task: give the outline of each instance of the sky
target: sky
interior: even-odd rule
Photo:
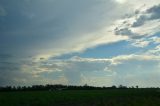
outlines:
[[[160,0],[9,0],[0,0],[0,86],[4,86],[8,85],[15,86],[26,86],[44,84],[56,84],[79,85],[87,84],[93,86],[108,86],[117,85],[134,86],[138,85],[140,87],[160,87],[160,10]]]

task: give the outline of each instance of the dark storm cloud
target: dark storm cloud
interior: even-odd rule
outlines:
[[[118,29],[117,27],[115,30],[115,34],[118,35],[135,35],[130,29],[126,28]]]
[[[17,0],[11,1],[1,0],[0,4],[4,7],[7,14],[5,17],[0,17],[0,51],[2,51],[6,53],[11,53],[27,55],[34,55],[42,53],[48,51],[52,51],[56,48],[63,46],[64,45],[59,45],[60,40],[65,39],[69,40],[70,37],[73,38],[72,36],[78,36],[84,33],[92,32],[93,31],[103,27],[105,22],[105,21],[104,22],[105,15],[103,14],[108,14],[107,12],[105,13],[105,11],[111,8],[115,5],[111,0],[107,1],[107,3],[112,4],[106,6],[106,2],[102,0],[103,1],[93,0],[69,0],[65,1],[65,0],[61,1],[57,0]],[[106,18],[105,20],[108,20],[110,18]]]
[[[156,5],[148,9],[147,9],[145,13],[141,13],[143,14],[141,15],[140,15],[132,25],[132,27],[137,27],[141,26],[145,24],[145,22],[152,20],[155,20],[160,19],[160,4],[158,5]],[[136,14],[140,13],[138,14],[142,14],[139,12]]]
[[[114,32],[115,32],[116,35],[121,35],[128,36],[133,39],[141,38],[143,36],[138,35],[140,34],[135,33],[131,30],[128,28],[115,28]]]
[[[158,5],[156,5],[152,7],[147,10],[147,13],[151,13],[150,21],[151,20],[158,19],[160,19],[160,4]]]
[[[140,16],[132,25],[132,27],[138,27],[144,25],[144,24],[147,19],[148,18],[144,15]]]

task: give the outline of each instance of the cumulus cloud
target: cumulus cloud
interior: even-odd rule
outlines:
[[[159,86],[158,82],[160,79],[158,78],[159,76],[159,57],[151,56],[146,56],[140,55],[142,56],[133,56],[129,58],[124,61],[123,59],[120,64],[114,65],[111,67],[110,68],[115,71],[116,71],[118,76],[117,77],[114,81],[115,81],[114,83],[118,84],[122,83],[124,85],[130,85],[128,86],[137,85],[141,85],[141,87],[154,86]]]
[[[150,23],[150,21],[152,22],[157,22],[159,23],[158,19],[159,20],[160,18],[157,16],[159,16],[159,5],[156,5],[152,7],[148,7],[147,9],[143,10],[136,10],[135,14],[130,15],[129,18],[127,15],[126,19],[120,21],[122,22],[119,27],[118,26],[115,31],[116,32],[118,31],[116,30],[121,31],[121,33],[115,33],[119,35],[121,34],[124,35],[124,34],[129,36],[130,34],[132,37],[133,33],[133,32],[130,31],[133,30],[134,30],[135,34],[136,32],[140,35],[142,35],[141,33],[136,30],[139,28],[135,29],[135,27],[139,27],[140,29],[145,28],[145,26],[144,28],[145,24]],[[153,28],[152,30],[155,34],[156,33],[158,32],[154,32]],[[158,27],[159,27],[159,24],[155,25]],[[142,34],[144,35],[148,34],[146,33],[147,34]],[[123,29],[120,28],[123,27]],[[155,24],[157,23],[153,23]],[[119,30],[117,29],[119,28]]]
[[[160,11],[160,5],[156,5],[152,7],[147,9],[145,12],[140,13],[137,17],[137,18],[133,24],[132,23],[132,27],[138,27],[144,25],[147,21],[156,20],[158,19],[159,21],[160,17],[159,13]]]
[[[149,19],[151,20],[160,19],[160,13],[159,15],[160,11],[160,4],[156,5],[152,7],[147,10],[147,13],[151,14],[150,18]]]
[[[136,21],[132,24],[132,27],[138,27],[144,25],[146,20],[147,20],[147,17],[143,15],[142,15],[138,17]]]
[[[151,41],[142,39],[137,39],[139,40],[134,40],[132,44],[130,44],[136,47],[141,47],[142,48],[148,46]]]
[[[45,60],[41,59],[38,61],[34,61],[34,59],[30,58],[22,60],[17,63],[17,62],[5,64],[7,66],[4,66],[1,61],[1,63],[0,67],[3,66],[3,71],[1,69],[0,73],[1,85],[19,85],[19,84],[23,85],[44,84],[49,84],[47,83],[54,84],[60,83],[63,84],[67,84],[82,85],[86,83],[90,85],[99,86],[111,86],[116,84],[117,85],[121,84],[130,86],[135,85],[140,85],[141,87],[152,86],[157,86],[157,81],[159,81],[159,71],[160,57],[158,55],[152,54],[131,54],[129,55],[122,55],[110,58],[84,58],[76,56],[73,57],[68,59],[56,59],[52,58]],[[151,83],[147,83],[147,81],[149,82]]]
[[[116,28],[115,26],[114,32],[116,35],[120,35],[127,36],[129,37],[129,41],[131,41],[131,45],[138,47],[145,47],[149,45],[149,43],[154,42],[150,40],[154,34],[159,33],[160,23],[159,13],[160,7],[159,9],[160,5],[159,4],[157,5],[158,4],[151,6],[143,6],[142,8],[134,10],[136,11],[132,13],[134,14],[126,15],[125,18],[116,22],[117,24]]]
[[[129,34],[130,38],[139,38],[141,36],[139,34],[135,33],[131,30],[127,28],[124,28],[120,29],[116,28],[115,31],[116,36],[117,35],[121,35],[128,36]]]
[[[91,85],[102,86],[102,85],[106,86],[110,86],[115,84],[120,85],[118,84],[123,84],[131,86],[133,85],[150,86],[157,86],[156,83],[152,84],[146,83],[146,79],[151,80],[149,79],[153,78],[151,82],[156,80],[152,77],[158,77],[159,73],[159,69],[160,57],[155,55],[138,55],[132,54],[130,55],[123,55],[111,58],[91,58],[73,57],[69,59],[59,59],[41,60],[31,63],[31,60],[26,62],[23,62],[19,67],[18,71],[14,71],[14,75],[13,73],[11,74],[15,76],[7,80],[6,79],[1,82],[3,82],[7,84],[10,84],[5,82],[5,81],[9,81],[14,84],[19,83],[24,84],[22,85],[41,84],[45,84],[49,83],[54,84],[58,83],[67,84],[82,85],[86,83],[87,83]],[[152,74],[154,76],[148,76],[148,74]],[[134,78],[138,80],[133,80]],[[146,77],[142,76],[146,75]],[[138,82],[136,81],[139,80]]]

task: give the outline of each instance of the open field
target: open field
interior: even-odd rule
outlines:
[[[6,92],[0,92],[0,106],[160,106],[160,93],[158,89],[111,89],[107,90],[76,90],[56,91],[24,91]]]

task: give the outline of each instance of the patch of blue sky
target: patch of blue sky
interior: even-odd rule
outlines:
[[[74,56],[77,56],[85,58],[109,58],[120,55],[125,55],[130,54],[137,53],[137,51],[141,51],[141,48],[135,47],[130,45],[128,41],[120,41],[120,42],[109,44],[107,44],[95,47],[96,48],[90,48],[85,51],[82,53],[77,53],[67,54],[57,57],[54,58],[57,59],[68,59]]]

